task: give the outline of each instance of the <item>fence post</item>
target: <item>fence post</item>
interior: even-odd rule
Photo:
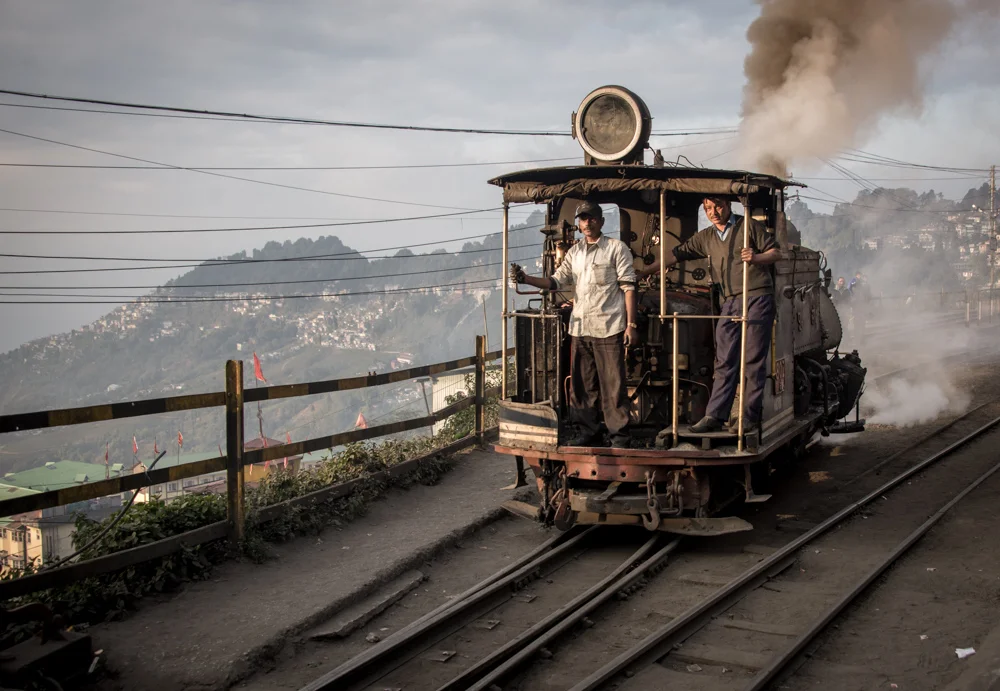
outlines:
[[[229,537],[235,544],[243,540],[245,531],[244,475],[243,470],[244,440],[243,361],[228,360],[226,364],[226,413],[227,497],[227,518],[229,526]]]
[[[485,415],[485,401],[486,341],[484,336],[476,336],[475,394],[475,433],[478,445],[482,447],[484,443]]]

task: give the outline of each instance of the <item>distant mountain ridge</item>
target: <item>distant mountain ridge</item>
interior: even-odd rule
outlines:
[[[270,383],[290,383],[349,376],[388,368],[398,354],[406,351],[417,365],[472,354],[475,334],[484,333],[483,304],[485,300],[494,348],[498,346],[498,279],[502,274],[499,233],[463,245],[462,253],[397,251],[380,253],[372,260],[332,236],[281,243],[271,242],[249,255],[239,254],[198,266],[142,299],[113,310],[83,329],[34,341],[0,356],[0,414],[222,389],[223,365],[228,358],[250,360],[257,351]],[[221,440],[221,411],[203,411],[8,436],[0,447],[0,471],[16,470],[59,459],[103,461],[106,442],[131,457],[131,438],[168,441],[183,426],[186,450],[213,450]],[[283,437],[287,426],[296,425],[293,437],[350,429],[360,408],[370,420],[410,400],[423,406],[409,390],[403,398],[378,389],[265,405],[268,435]],[[511,260],[530,264],[541,250],[540,213],[511,230]],[[224,299],[212,302],[173,302],[180,297]],[[253,386],[252,366],[246,365],[246,386]],[[248,435],[258,427],[255,419],[247,417]]]

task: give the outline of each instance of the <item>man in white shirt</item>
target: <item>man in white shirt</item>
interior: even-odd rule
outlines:
[[[602,208],[594,202],[583,202],[575,209],[579,227],[585,241],[577,243],[568,251],[552,278],[526,276],[520,266],[512,265],[514,280],[548,291],[573,289],[574,305],[570,319],[572,388],[570,398],[571,419],[579,427],[579,434],[566,443],[570,446],[595,446],[599,440],[599,419],[597,403],[600,397],[605,423],[614,448],[628,448],[630,444],[630,403],[626,391],[625,347],[638,344],[636,278],[631,250],[623,242],[602,235],[604,220]]]

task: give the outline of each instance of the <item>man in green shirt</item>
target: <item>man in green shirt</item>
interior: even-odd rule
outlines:
[[[703,203],[706,216],[712,225],[700,231],[663,258],[664,265],[668,267],[680,261],[708,258],[713,282],[719,285],[723,295],[722,316],[738,318],[742,315],[743,267],[747,268],[748,321],[746,357],[745,428],[753,428],[761,422],[767,360],[775,311],[773,280],[767,267],[780,259],[780,253],[771,234],[758,222],[751,220],[749,226],[749,247],[743,248],[743,217],[732,214],[731,202],[723,198],[707,197]],[[740,322],[732,319],[721,319],[716,321],[716,346],[713,386],[705,417],[689,429],[695,433],[719,432],[729,419],[738,384],[740,366],[741,332]],[[656,262],[639,273],[644,276],[659,272],[660,262]]]

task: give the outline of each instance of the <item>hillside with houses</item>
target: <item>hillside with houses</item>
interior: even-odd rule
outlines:
[[[859,270],[865,272],[876,294],[899,295],[921,292],[958,291],[988,286],[990,272],[989,187],[984,185],[970,190],[959,200],[950,200],[932,190],[922,194],[907,188],[861,190],[853,201],[835,200],[819,204],[815,195],[824,193],[806,189],[801,192],[803,198],[788,204],[789,217],[801,232],[803,244],[825,252],[834,275],[849,277]],[[830,213],[819,213],[813,209],[833,207]]]
[[[256,352],[268,383],[295,383],[352,376],[467,356],[473,352],[475,335],[485,332],[484,311],[494,325],[499,312],[500,238],[492,234],[451,254],[440,250],[420,255],[406,249],[372,258],[351,250],[334,237],[269,244],[250,255],[238,254],[196,268],[145,297],[120,306],[80,329],[33,341],[0,356],[0,413],[11,413],[222,390],[225,360],[244,359],[245,387],[256,385],[251,360]],[[166,449],[182,431],[185,451],[211,453],[223,442],[221,409],[8,435],[0,452],[0,472],[16,472],[60,460],[104,464],[106,451],[112,463],[133,464],[132,439],[138,440],[141,461],[150,458],[154,444]],[[248,409],[248,437],[263,427],[265,435],[301,439],[353,428],[359,414],[374,424],[427,413],[424,392],[413,382],[401,385],[264,404],[260,420]],[[511,233],[512,258],[528,265],[541,251],[540,217],[534,216]],[[498,345],[499,330],[489,333],[494,346]]]

